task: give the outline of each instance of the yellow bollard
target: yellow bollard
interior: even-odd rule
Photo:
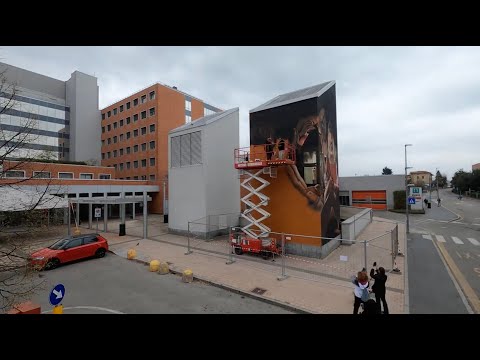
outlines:
[[[188,269],[187,269],[183,271],[182,277],[182,281],[187,283],[191,283],[193,280],[193,274],[192,270]]]
[[[152,272],[156,272],[158,271],[160,266],[160,262],[157,260],[152,260],[150,263],[149,267],[149,271]]]
[[[130,260],[135,258],[136,256],[136,251],[133,249],[129,249],[127,253],[127,259],[131,259]]]
[[[169,267],[168,263],[164,262],[162,262],[161,264],[160,262],[158,273],[163,275],[164,274],[169,274]]]
[[[56,305],[58,306],[54,306],[53,310],[53,314],[63,314],[63,305]]]

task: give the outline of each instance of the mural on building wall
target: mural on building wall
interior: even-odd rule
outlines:
[[[333,238],[340,234],[339,228],[340,220],[338,168],[335,84],[321,96],[257,112],[250,113],[250,139],[251,145],[259,145],[267,143],[270,138],[273,143],[273,147],[277,148],[281,139],[295,147],[296,157],[295,165],[285,166],[287,181],[283,183],[281,193],[275,194],[269,196],[283,196],[292,189],[301,195],[302,203],[296,212],[291,214],[292,223],[298,217],[305,216],[305,211],[301,212],[301,207],[308,207],[321,216],[314,223],[321,228],[320,233],[322,237]],[[275,215],[275,208],[270,208],[273,222]],[[279,181],[283,181],[280,172]],[[284,204],[290,206],[294,204]]]

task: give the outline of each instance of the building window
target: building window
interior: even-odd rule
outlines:
[[[149,116],[154,116],[155,114],[155,108],[150,108],[149,111]]]
[[[117,122],[114,122],[113,124],[113,128],[116,129],[117,129]]]
[[[131,149],[132,148],[128,147],[126,149],[126,154],[130,154],[131,153]]]
[[[215,114],[216,112],[210,109],[207,109],[205,106],[204,109],[204,116]]]
[[[146,159],[142,159],[141,161],[142,167],[146,167],[147,164]]]
[[[146,175],[142,175],[141,178],[141,180],[146,180]]]
[[[185,100],[185,109],[189,111],[191,111],[191,101],[189,100]]]
[[[101,145],[104,146],[105,144],[105,140],[101,140]]]
[[[111,111],[109,111],[108,110],[107,115],[108,118],[111,117]]]
[[[107,140],[107,144],[111,144],[111,138],[108,138]]]
[[[130,177],[126,177],[126,180],[130,180],[131,178]]]
[[[124,110],[124,106],[122,105],[121,104],[119,108],[120,112],[123,112]]]
[[[107,158],[110,159],[111,157],[111,152],[107,152]]]
[[[9,170],[4,172],[3,171],[3,176],[9,178],[25,178],[25,171],[23,170]]]
[[[102,133],[105,133],[105,128],[106,127],[102,126]]]
[[[138,137],[139,131],[138,133],[138,129],[135,129],[133,133],[133,134],[134,137]]]
[[[134,168],[138,168],[138,161],[134,161]]]
[[[150,158],[150,166],[155,166],[155,158]]]
[[[186,123],[190,123],[191,121],[191,116],[190,115],[186,115],[185,117],[185,121]]]
[[[146,95],[142,95],[141,98],[141,104],[144,104],[145,103],[147,98]]]
[[[141,130],[141,135],[146,135],[146,127],[142,127]]]
[[[134,176],[134,180],[138,180],[138,176]]]
[[[111,179],[111,175],[109,174],[99,174],[99,179]]]
[[[102,120],[105,120],[105,113],[102,113]]]
[[[119,123],[120,127],[124,126],[124,121],[122,118]]]
[[[150,148],[151,150],[155,149],[155,141],[150,141],[149,146],[150,144]]]
[[[133,117],[133,121],[135,122],[138,121],[138,114],[135,114]]]
[[[133,106],[137,106],[138,104],[138,99],[139,98],[133,100]]]
[[[107,127],[107,131],[111,131],[111,124],[108,124]]]
[[[127,125],[130,124],[131,120],[130,117],[127,117],[126,119],[126,123]]]
[[[131,103],[129,102],[126,103],[126,108],[127,110],[130,109],[131,105],[130,107]]]
[[[106,159],[105,158],[105,153],[102,153],[102,160]]]
[[[93,174],[89,173],[80,173],[80,179],[93,179]]]
[[[119,166],[119,170],[122,171],[123,171],[124,164],[122,163],[120,163]]]
[[[58,178],[63,179],[73,179],[73,173],[71,172],[58,172]]]
[[[50,178],[50,172],[42,171],[33,171],[33,178]]]
[[[347,206],[349,206],[350,205],[349,200],[349,196],[340,195],[339,197],[340,203],[340,205]]]
[[[154,181],[155,179],[155,175],[153,174],[154,175],[150,175],[149,178],[150,181]]]
[[[129,132],[126,133],[126,138],[127,140],[130,139],[131,135],[131,133]]]
[[[142,143],[141,146],[142,151],[146,151],[146,143]]]
[[[151,124],[150,127],[150,133],[154,132],[155,130],[155,124]]]
[[[150,100],[154,100],[155,98],[155,91],[153,91],[149,93],[149,98]]]
[[[119,151],[119,155],[122,156],[123,156],[124,152],[124,150],[122,147]]]
[[[117,164],[114,164],[113,166],[116,171],[117,169]]]
[[[128,162],[126,164],[126,169],[130,169],[130,164],[132,163]]]
[[[113,143],[117,143],[117,136],[114,136],[113,139]]]
[[[138,145],[134,145],[134,153],[138,152]]]
[[[202,163],[201,131],[197,131],[188,134],[177,136],[171,138],[171,168],[200,164]]]
[[[142,111],[141,114],[141,119],[146,119],[147,115],[146,117],[146,111]]]
[[[117,156],[117,150],[114,150],[113,153],[113,157],[116,158]]]
[[[113,111],[113,115],[117,115],[117,108],[114,108]]]
[[[123,141],[124,139],[124,134],[120,134],[120,141]]]

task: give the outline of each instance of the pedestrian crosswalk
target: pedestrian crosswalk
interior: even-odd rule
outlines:
[[[425,239],[431,240],[435,240],[439,242],[446,243],[451,241],[456,244],[459,245],[465,245],[465,244],[464,240],[460,239],[459,237],[451,236],[445,236],[433,234],[424,234],[421,236]],[[473,238],[467,238],[468,242],[475,246],[480,246],[480,242],[477,239]]]

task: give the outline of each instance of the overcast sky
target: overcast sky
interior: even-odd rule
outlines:
[[[0,47],[0,61],[66,81],[73,71],[77,70],[97,76],[100,90],[100,108],[104,107],[158,81],[177,88],[222,109],[240,107],[241,145],[248,145],[248,111],[277,95],[332,80],[337,82],[337,114],[339,169],[340,176],[378,175],[386,165],[396,174],[404,173],[404,143],[414,144],[408,150],[408,164],[413,170],[426,170],[434,173],[437,167],[450,178],[460,168],[471,172],[471,164],[480,162],[480,48],[458,47]]]

